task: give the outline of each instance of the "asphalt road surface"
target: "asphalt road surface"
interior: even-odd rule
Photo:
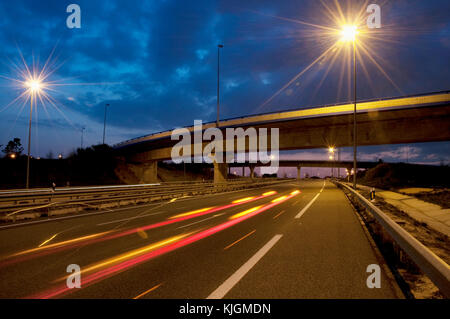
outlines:
[[[62,217],[43,222],[29,222],[16,227],[0,226],[0,298],[402,298],[395,283],[382,265],[384,261],[373,248],[357,216],[343,193],[331,183],[319,179],[299,182],[288,182],[274,186],[215,195],[186,198],[154,204],[74,217]],[[369,275],[366,268],[373,263],[381,266],[381,288],[368,288],[366,282]],[[73,273],[67,272],[67,266],[79,265],[81,272],[81,288],[67,288],[67,278],[70,274],[69,283],[76,284]]]

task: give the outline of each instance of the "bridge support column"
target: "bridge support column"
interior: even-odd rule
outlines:
[[[143,163],[143,170],[141,179],[141,183],[154,183],[158,182],[157,171],[157,161],[151,161]]]
[[[256,166],[255,165],[251,165],[249,166],[250,170],[250,178],[253,179],[254,179],[254,171]]]
[[[222,183],[227,181],[228,165],[227,163],[220,163],[214,162],[214,183]]]
[[[300,180],[301,178],[301,166],[298,166],[297,169],[297,180]]]

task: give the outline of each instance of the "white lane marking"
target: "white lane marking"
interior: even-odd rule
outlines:
[[[203,219],[199,221],[194,222],[189,224],[178,227],[176,228],[179,229],[193,225],[210,219],[215,218],[224,214],[225,213],[219,213],[221,214],[217,214],[207,218]]]
[[[111,221],[97,224],[97,226],[100,226],[109,224],[116,223],[124,221],[132,220],[146,217],[161,214],[166,212],[164,211],[160,211],[160,212],[149,214],[138,216],[136,216],[128,218],[116,220]]]
[[[268,242],[254,255],[244,264],[232,275],[213,292],[206,299],[221,299],[242,279],[257,263],[261,259],[278,241],[283,235],[277,234]]]
[[[314,202],[319,196],[320,194],[320,192],[319,192],[299,213],[295,216],[295,220],[296,219],[302,218],[301,217]]]
[[[321,194],[324,189],[326,182],[325,180],[321,189],[320,192]]]

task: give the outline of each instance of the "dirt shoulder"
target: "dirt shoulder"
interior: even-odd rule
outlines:
[[[435,230],[430,227],[425,223],[417,221],[404,212],[398,209],[394,206],[386,202],[378,196],[374,203],[374,204],[404,229],[448,264],[450,264],[450,237]],[[443,298],[437,287],[433,284],[429,278],[420,272],[411,271],[400,267],[397,270],[409,287],[414,298],[423,299]],[[364,197],[369,198],[369,191],[360,190],[360,192]]]

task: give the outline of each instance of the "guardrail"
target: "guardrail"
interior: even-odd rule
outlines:
[[[359,201],[374,217],[377,221],[394,240],[398,245],[430,279],[440,290],[446,298],[450,298],[450,266],[401,227],[390,218],[381,210],[352,188],[342,183],[335,181],[337,185],[346,189],[356,196]]]
[[[114,207],[182,197],[238,190],[266,186],[285,181],[284,179],[242,179],[240,180],[234,180],[223,183],[203,182],[174,182],[140,185],[131,185],[84,187],[58,188],[53,192],[52,189],[44,189],[12,192],[10,191],[0,192],[0,219],[7,220],[15,220],[18,215],[34,213],[40,216],[43,214],[49,216],[51,209],[67,209],[71,212],[77,212],[87,207],[97,209]]]

